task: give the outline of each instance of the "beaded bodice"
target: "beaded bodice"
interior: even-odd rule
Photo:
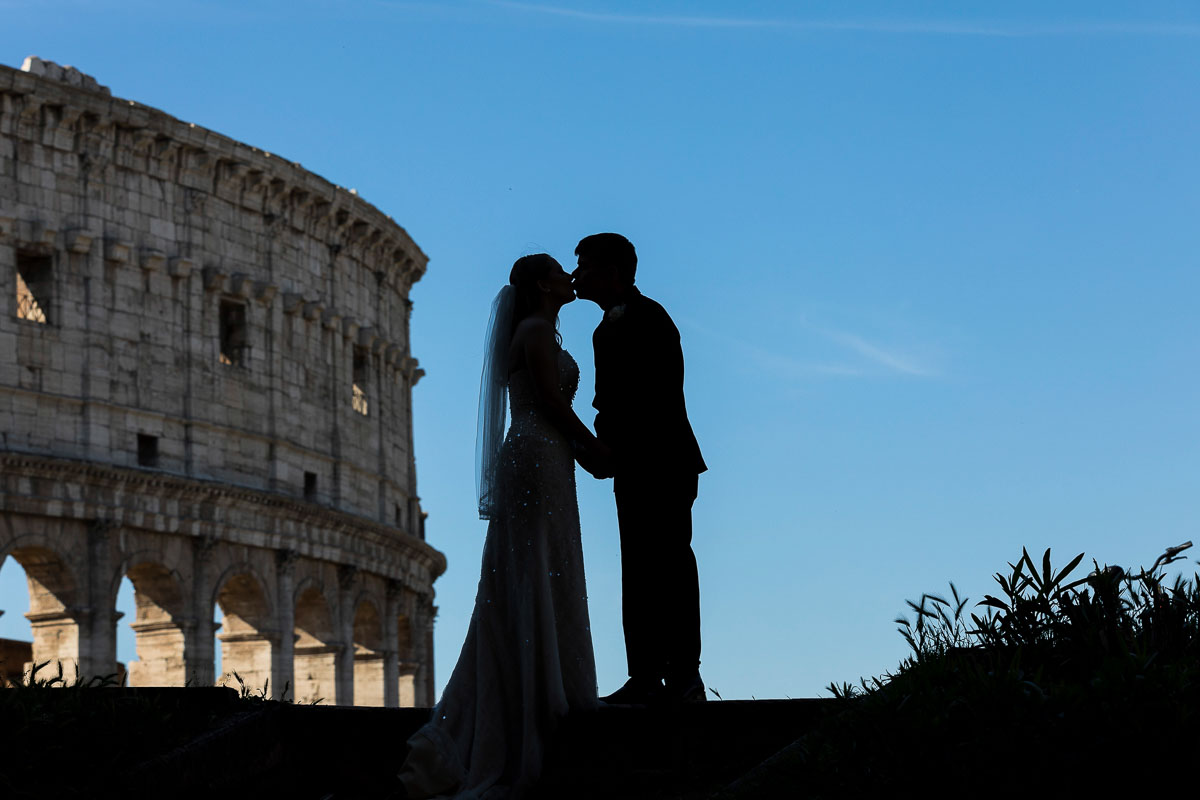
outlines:
[[[523,368],[511,374],[509,380],[509,399],[515,425],[518,415],[533,412],[540,413],[537,407],[532,377],[528,369]],[[573,400],[578,387],[580,373],[578,364],[567,350],[559,350],[558,357],[559,389],[570,404]]]

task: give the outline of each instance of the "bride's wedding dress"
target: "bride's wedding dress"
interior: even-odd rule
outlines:
[[[523,368],[509,376],[511,425],[501,449],[496,479],[499,504],[488,526],[475,605],[461,655],[430,721],[409,740],[411,750],[400,776],[411,797],[512,798],[526,793],[541,773],[546,741],[568,709],[594,708],[597,702],[596,678],[587,604],[572,447],[536,406],[531,374]],[[570,402],[580,380],[577,363],[566,351],[558,352],[560,390]]]

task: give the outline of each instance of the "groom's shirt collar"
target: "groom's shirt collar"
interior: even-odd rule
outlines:
[[[610,313],[617,309],[622,309],[632,302],[636,302],[642,295],[636,286],[631,286],[623,296],[615,303],[608,308],[604,310],[604,319],[610,319]]]

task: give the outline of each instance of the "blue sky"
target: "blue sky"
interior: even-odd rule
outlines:
[[[709,465],[695,509],[695,545],[701,569],[705,682],[726,697],[811,696],[830,683],[889,670],[906,652],[892,622],[908,598],[954,581],[975,600],[1020,548],[1147,565],[1164,547],[1195,538],[1200,482],[1200,194],[1200,10],[1188,2],[1004,3],[988,14],[960,3],[502,2],[3,2],[0,61],[17,66],[27,53],[78,67],[125,96],[279,154],[359,193],[403,224],[432,260],[414,293],[413,349],[428,374],[415,391],[419,483],[431,542],[447,554],[451,569],[438,581],[437,666],[439,685],[449,675],[468,623],[485,526],[474,514],[472,462],[480,359],[489,303],[516,256],[545,249],[570,267],[575,241],[601,229],[625,232],[640,251],[639,286],[672,312],[684,336],[689,411]],[[617,532],[610,488],[581,474],[579,492],[601,692],[623,681]],[[576,302],[562,312],[564,342],[584,366],[579,408],[590,403],[592,305]],[[0,573],[0,636],[22,636],[23,591],[11,562]]]

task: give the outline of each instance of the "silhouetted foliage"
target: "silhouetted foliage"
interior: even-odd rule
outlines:
[[[951,583],[949,596],[926,594],[907,604],[914,617],[895,620],[913,651],[891,675],[828,687],[841,702],[818,728],[791,747],[788,784],[805,787],[805,797],[950,795],[957,792],[1046,796],[1051,792],[1115,791],[1118,786],[1145,786],[1151,774],[1190,763],[1200,737],[1200,574],[1167,582],[1163,568],[1181,559],[1191,542],[1167,549],[1149,568],[1133,571],[1093,562],[1094,570],[1085,577],[1073,577],[1084,554],[1055,571],[1047,549],[1038,565],[1027,551],[994,578],[1001,590],[971,607]]]

